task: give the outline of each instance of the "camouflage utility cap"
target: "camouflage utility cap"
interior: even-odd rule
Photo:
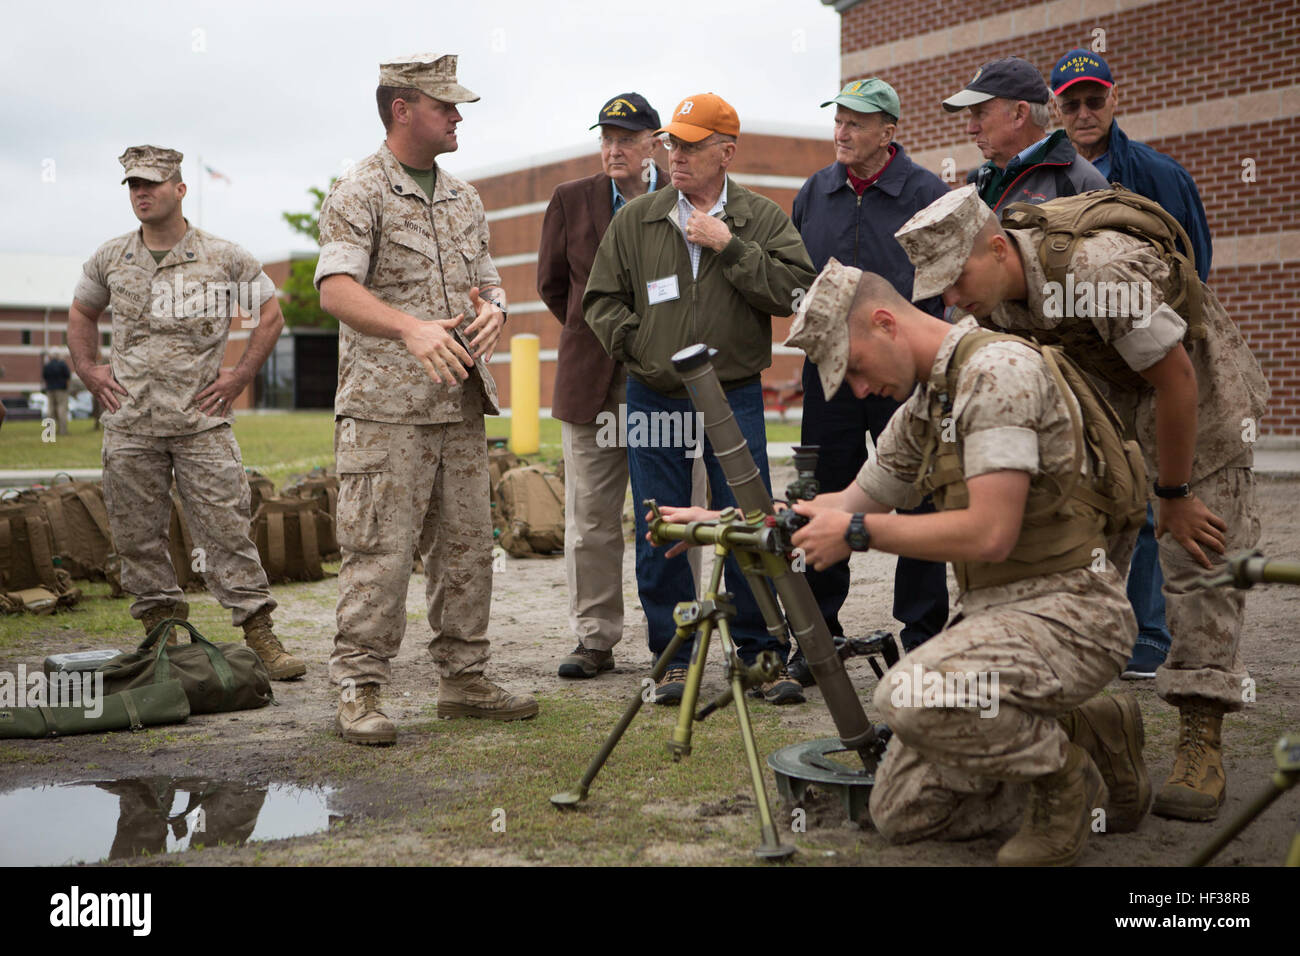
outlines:
[[[480,97],[457,82],[457,55],[416,54],[380,64],[379,86],[416,89],[435,99],[452,104],[478,101]]]
[[[940,295],[958,279],[972,250],[975,238],[992,215],[987,205],[980,199],[975,185],[970,184],[945,194],[917,213],[894,234],[915,266],[912,299],[916,301]]]
[[[784,344],[802,349],[817,367],[825,396],[828,402],[839,388],[846,374],[849,356],[849,340],[848,319],[854,296],[863,273],[860,269],[844,265],[832,257],[813,283],[804,297],[791,328],[791,333]]]
[[[149,145],[129,147],[118,159],[124,170],[123,184],[132,178],[138,178],[153,182],[163,182],[169,179],[177,172],[183,159],[183,154],[175,150]]]

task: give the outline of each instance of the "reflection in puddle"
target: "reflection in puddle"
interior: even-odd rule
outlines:
[[[161,776],[111,780],[93,780],[58,786],[27,788],[0,794],[0,865],[60,865],[180,851],[201,846],[232,845],[304,835],[324,830],[343,817],[330,814],[327,805],[333,789],[296,787],[279,784],[257,786],[238,782]]]

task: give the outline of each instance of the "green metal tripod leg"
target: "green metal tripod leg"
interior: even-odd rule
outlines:
[[[576,789],[553,795],[550,799],[556,807],[567,807],[576,805],[586,799],[591,785],[643,704],[647,699],[646,694],[651,688],[647,687],[636,693],[616,725],[586,769]],[[658,682],[666,672],[669,664],[687,637],[694,629],[694,622],[687,624],[679,623],[673,638],[656,663],[650,678],[652,684]]]

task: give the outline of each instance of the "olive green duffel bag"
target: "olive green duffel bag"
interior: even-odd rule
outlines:
[[[135,652],[121,656],[101,666],[96,673],[103,674],[105,693],[112,693],[174,678],[179,680],[189,701],[191,714],[202,714],[260,708],[273,702],[269,673],[257,653],[243,644],[209,642],[186,620],[168,619],[158,623]],[[190,631],[191,643],[169,646],[163,638],[170,626]]]
[[[99,707],[89,709],[85,706],[32,706],[0,708],[0,738],[41,738],[127,729],[138,730],[144,727],[184,722],[192,711],[182,683],[174,678],[109,694],[98,698]]]

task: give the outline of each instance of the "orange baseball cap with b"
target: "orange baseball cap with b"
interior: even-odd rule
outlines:
[[[714,133],[738,136],[740,131],[738,116],[733,107],[715,93],[704,93],[688,97],[679,103],[670,122],[655,134],[667,133],[687,142],[700,142]]]

